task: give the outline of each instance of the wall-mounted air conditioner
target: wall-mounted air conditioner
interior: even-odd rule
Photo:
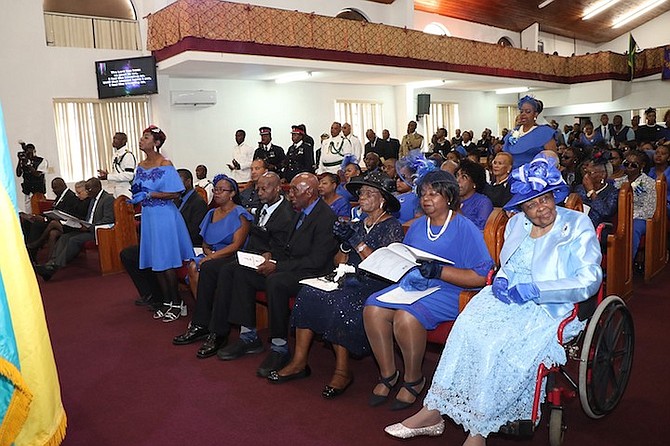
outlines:
[[[211,106],[217,104],[216,91],[208,90],[188,90],[184,91],[171,91],[171,104],[175,106],[187,106],[196,107]]]

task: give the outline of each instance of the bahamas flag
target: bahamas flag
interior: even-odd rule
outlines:
[[[631,33],[629,33],[629,45],[627,59],[627,64],[629,69],[630,77],[631,82],[634,78],[635,70],[635,62],[636,56],[637,44]]]
[[[39,289],[24,245],[19,222],[12,160],[9,153],[2,109],[0,105],[0,233],[0,323],[0,446],[27,446],[60,445],[65,435],[66,417],[62,404],[57,373],[48,333]]]

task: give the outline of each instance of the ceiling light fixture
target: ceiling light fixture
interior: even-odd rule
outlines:
[[[618,28],[628,23],[658,6],[664,3],[667,0],[651,0],[644,3],[638,7],[628,12],[616,19],[613,23],[611,27],[614,28]]]
[[[313,72],[300,71],[302,72],[293,72],[284,74],[279,76],[275,78],[275,83],[280,84],[288,83],[293,82],[305,80],[311,78]]]
[[[587,20],[601,13],[620,1],[621,0],[604,0],[589,7],[584,10],[584,15],[581,20]]]
[[[538,5],[538,9],[541,9],[545,7],[554,2],[554,0],[545,0],[545,1]]]
[[[523,93],[528,92],[530,88],[526,87],[511,87],[509,88],[497,89],[496,88],[495,93],[500,95],[504,94]]]

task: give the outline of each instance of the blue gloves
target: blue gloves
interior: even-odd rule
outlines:
[[[399,285],[403,290],[408,291],[422,291],[428,289],[429,279],[425,278],[422,274],[418,268],[413,268],[400,280]]]
[[[533,283],[520,283],[513,287],[509,291],[509,300],[515,303],[520,304],[524,303],[530,300],[533,300],[539,297],[540,293],[538,287]]]
[[[127,200],[128,203],[134,205],[139,203],[143,201],[147,198],[149,198],[149,193],[148,193],[144,191],[140,191],[140,192],[135,193],[130,200]]]
[[[508,282],[507,278],[499,276],[495,278],[492,285],[492,291],[495,297],[502,302],[508,304],[512,302],[509,298]]]
[[[349,246],[354,248],[363,242],[363,238],[359,235],[350,223],[345,221],[337,220],[333,226],[333,232],[336,237],[344,244],[348,244]]]
[[[419,266],[419,270],[422,276],[428,279],[439,279],[442,271],[443,265],[437,262],[429,261],[421,262]]]

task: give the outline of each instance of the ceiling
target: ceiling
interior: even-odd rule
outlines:
[[[439,14],[445,16],[520,32],[535,23],[539,23],[540,31],[594,43],[606,43],[618,37],[670,10],[670,1],[666,1],[656,8],[621,27],[614,29],[611,26],[615,19],[631,9],[643,3],[643,0],[620,0],[608,9],[588,20],[581,20],[585,10],[601,0],[555,0],[542,9],[537,8],[545,0],[414,0],[415,10]]]

